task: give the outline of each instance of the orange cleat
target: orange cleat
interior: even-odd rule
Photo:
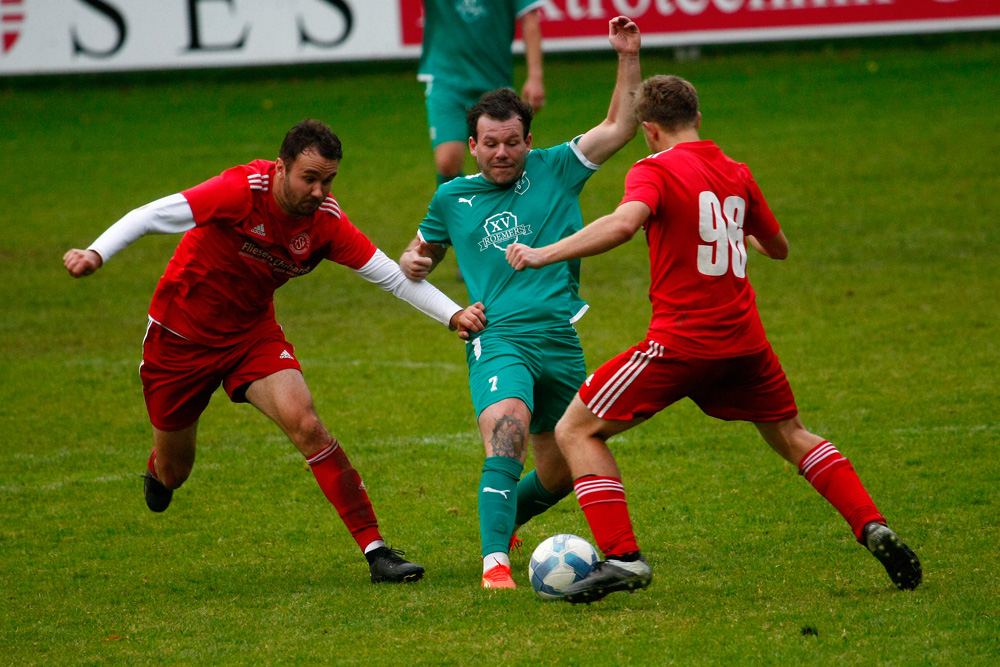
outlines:
[[[502,564],[498,564],[486,571],[483,575],[481,584],[482,588],[497,589],[515,589],[516,585],[511,576],[511,568]]]

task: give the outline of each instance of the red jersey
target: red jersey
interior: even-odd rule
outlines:
[[[648,337],[687,356],[711,359],[751,355],[769,346],[756,307],[755,294],[747,277],[747,233],[763,240],[773,238],[781,230],[747,167],[728,158],[712,141],[685,142],[637,162],[627,174],[624,201],[642,201],[653,211],[644,226],[649,246],[651,269],[650,295],[653,311]]]
[[[181,193],[190,204],[196,225],[183,236],[154,293],[150,309],[151,318],[177,334],[206,346],[234,345],[250,335],[256,326],[277,326],[273,304],[273,292],[291,278],[307,274],[325,258],[358,270],[376,253],[376,246],[350,222],[333,197],[329,195],[318,210],[310,216],[290,217],[283,213],[270,191],[276,163],[258,159],[247,165],[234,167],[205,182]]]

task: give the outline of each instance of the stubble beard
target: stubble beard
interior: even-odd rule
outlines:
[[[282,197],[285,203],[285,207],[290,211],[293,216],[299,217],[312,215],[317,211],[322,203],[322,201],[315,203],[311,203],[311,198],[304,198],[296,201],[294,192],[292,190],[289,182],[286,178],[282,188]]]

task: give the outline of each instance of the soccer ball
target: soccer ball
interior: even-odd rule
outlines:
[[[599,559],[597,552],[587,540],[571,534],[560,534],[548,538],[538,545],[531,557],[529,565],[529,576],[532,587],[539,596],[545,599],[558,599],[560,592],[570,585],[586,577]]]

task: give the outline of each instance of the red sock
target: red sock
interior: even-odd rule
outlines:
[[[343,521],[362,550],[373,541],[382,539],[378,529],[377,519],[362,480],[337,441],[334,437],[328,447],[307,460],[321,489],[327,498],[335,507]]]
[[[811,450],[802,460],[799,465],[799,471],[827,501],[831,503],[850,525],[856,537],[860,542],[864,526],[871,521],[886,523],[862,484],[849,460],[842,456],[830,442],[824,441]]]
[[[587,476],[577,479],[574,483],[575,492],[579,503],[584,512],[599,549],[607,557],[618,556],[639,550],[630,519],[623,486],[620,480],[611,477]]]
[[[155,461],[157,456],[157,452],[154,446],[147,462],[147,467],[150,473],[155,479],[159,479],[155,469]]]

